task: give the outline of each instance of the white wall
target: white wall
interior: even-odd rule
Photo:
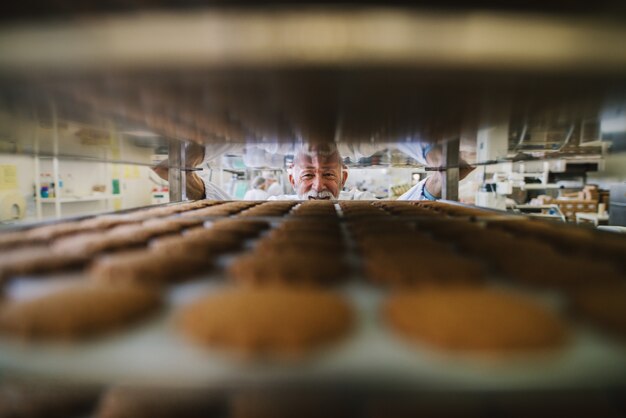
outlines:
[[[63,217],[84,215],[150,205],[152,188],[157,185],[151,178],[158,182],[158,178],[148,166],[140,166],[81,161],[59,160],[59,173],[64,183],[62,196],[67,198],[93,195],[93,185],[105,185],[105,194],[112,194],[112,179],[120,179],[120,198],[113,198],[106,201],[97,201],[62,203],[61,209]],[[0,165],[10,165],[15,166],[17,173],[17,189],[24,198],[27,204],[25,221],[37,220],[37,216],[34,195],[35,173],[35,158],[30,156],[0,154]],[[42,203],[42,219],[51,219],[55,217],[54,203]],[[40,159],[40,172],[53,174],[52,159]]]
[[[29,156],[0,154],[0,165],[8,165],[15,166],[17,171],[17,189],[24,198],[26,202],[26,216],[31,218],[35,216],[34,195],[34,173],[34,158]]]

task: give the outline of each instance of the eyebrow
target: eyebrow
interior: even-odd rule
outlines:
[[[333,165],[331,166],[320,166],[319,169],[326,170],[335,170],[339,168],[338,166]],[[314,170],[318,169],[318,167],[312,166],[305,166],[307,167],[303,167],[302,170]]]

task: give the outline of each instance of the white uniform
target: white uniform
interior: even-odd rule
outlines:
[[[270,196],[266,191],[259,189],[251,189],[246,192],[244,196],[243,200],[267,200]]]
[[[414,186],[398,198],[397,200],[435,200],[437,199],[428,192],[425,187],[425,182],[426,184],[427,178],[419,182]]]
[[[271,184],[267,190],[267,193],[271,196],[278,196],[282,194],[283,190],[281,186],[278,182],[273,182],[275,183]]]

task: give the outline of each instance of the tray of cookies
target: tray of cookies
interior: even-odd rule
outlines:
[[[0,233],[0,367],[7,375],[62,377],[84,382],[105,383],[166,381],[172,384],[220,387],[321,383],[458,390],[531,390],[545,388],[623,387],[626,383],[626,283],[626,241],[618,235],[570,227],[442,202],[352,201],[306,201],[244,202],[194,201]]]

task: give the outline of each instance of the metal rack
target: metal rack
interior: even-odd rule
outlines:
[[[155,149],[167,148],[170,201],[186,201],[186,174],[197,169],[187,160],[188,146],[236,143],[313,141],[381,143],[424,140],[443,147],[441,166],[427,169],[444,172],[442,194],[447,201],[458,200],[461,143],[482,127],[512,122],[520,126],[537,115],[574,122],[596,120],[604,109],[625,100],[626,72],[626,27],[620,17],[544,14],[540,13],[416,8],[404,4],[391,7],[351,4],[343,6],[296,7],[282,4],[270,11],[253,6],[111,14],[60,22],[27,20],[0,26],[0,153],[110,162],[151,165],[149,161],[124,152],[131,145]],[[96,155],[67,132],[61,136],[58,126],[69,121],[112,137],[119,154]],[[497,377],[487,376],[478,390],[468,390],[471,396],[492,400],[494,394],[523,395],[525,390],[535,391],[537,380],[514,374],[506,392]],[[430,372],[427,356],[419,358],[419,365],[393,361],[394,345],[385,359],[407,374],[399,387],[410,395],[432,392],[416,370]],[[618,357],[619,367],[594,370],[579,378],[577,390],[592,392],[596,377],[609,386],[615,376],[621,386],[612,394],[623,392],[623,357]],[[192,384],[206,383],[206,375],[220,367],[220,359],[211,358],[208,364],[188,362],[177,373],[190,373]],[[369,287],[342,289],[370,320],[376,308]],[[52,370],[55,376],[74,360],[71,355],[55,365],[27,361],[28,353],[12,352],[30,371]],[[447,395],[472,386],[463,370],[440,371],[442,380],[459,378]],[[371,366],[370,376],[377,376],[377,357],[373,349],[366,364],[352,364],[355,375],[360,376],[358,366]],[[549,369],[535,371],[550,395],[555,387]],[[525,145],[525,133],[507,139],[510,152]],[[233,366],[230,377],[235,387],[242,372]],[[255,376],[243,373],[249,387],[255,387]],[[604,343],[582,333],[583,342]],[[164,337],[161,317],[155,337]],[[572,132],[559,146],[572,145]],[[38,130],[53,121],[53,132]],[[329,361],[345,361],[345,352]],[[618,134],[611,137],[618,143],[625,140]],[[471,162],[486,165],[500,160]],[[133,370],[107,370],[124,374]],[[225,384],[217,377],[213,385]],[[376,392],[386,389],[375,384]],[[514,155],[501,159],[515,161]]]

